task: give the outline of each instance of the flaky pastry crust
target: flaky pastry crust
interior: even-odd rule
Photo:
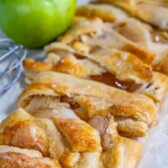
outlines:
[[[30,102],[34,96],[40,96],[38,95],[47,96],[52,96],[57,97],[63,102],[70,103],[72,108],[78,114],[83,112],[86,116],[86,120],[98,114],[105,113],[103,114],[110,113],[116,116],[132,117],[136,120],[144,121],[148,126],[155,122],[156,118],[156,111],[155,106],[152,100],[145,96],[138,94],[134,93],[130,93],[113,88],[106,85],[88,80],[85,80],[73,77],[69,75],[59,73],[49,72],[43,72],[37,76],[33,83],[22,93],[18,101],[20,107],[26,108],[26,107]],[[72,103],[77,105],[73,107]]]

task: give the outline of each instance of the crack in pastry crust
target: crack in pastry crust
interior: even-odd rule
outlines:
[[[5,145],[14,146],[22,148],[33,149],[39,151],[46,157],[56,158],[60,158],[64,150],[63,145],[61,140],[61,136],[60,134],[51,121],[47,119],[35,119],[30,115],[23,110],[19,109],[19,110],[15,112],[2,122],[0,126],[0,143],[1,145]]]

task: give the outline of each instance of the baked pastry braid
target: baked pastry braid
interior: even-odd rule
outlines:
[[[167,0],[130,0],[126,1],[122,0],[98,0],[98,2],[104,2],[116,5],[117,6],[122,8],[128,12],[132,15],[137,17],[142,20],[159,28],[159,29],[168,30],[168,21],[167,17],[168,13],[168,5]]]
[[[165,12],[164,15],[168,12],[167,4],[168,0],[131,0],[127,1],[103,0],[99,0],[99,2],[106,2],[116,5],[100,4],[92,4],[79,7],[77,12],[77,16],[74,20],[69,30],[56,42],[49,45],[45,48],[46,57],[44,62],[38,62],[29,59],[24,61],[24,67],[28,75],[29,85],[18,98],[18,104],[20,108],[7,117],[5,120],[0,123],[0,168],[78,168],[136,168],[142,152],[142,145],[138,142],[131,139],[145,136],[149,128],[154,125],[157,119],[157,106],[162,100],[167,92],[168,77],[160,72],[167,74],[168,52],[167,43],[168,45],[167,21],[160,11]],[[135,16],[143,21],[140,21],[129,16]],[[119,8],[123,8],[127,13]],[[157,28],[152,27],[152,25],[157,26]]]
[[[72,46],[76,42],[80,42],[90,47],[90,50],[93,50],[98,46],[102,48],[113,48],[124,51],[132,53],[143,61],[148,64],[151,64],[155,57],[155,53],[151,52],[153,51],[146,50],[140,47],[134,43],[122,36],[114,30],[112,25],[103,23],[103,21],[102,20],[97,18],[97,19],[92,20],[85,18],[86,19],[76,18],[67,32],[60,40],[63,43],[68,44]]]
[[[32,84],[28,86],[18,99],[18,103],[20,107],[26,108],[27,111],[32,113],[37,112],[41,107],[39,102],[37,107],[34,101],[38,101],[39,97],[47,98],[50,97],[54,97],[56,98],[55,102],[59,101],[61,103],[68,103],[71,109],[75,111],[76,114],[83,119],[87,120],[99,114],[105,114],[110,113],[116,116],[121,116],[127,119],[131,119],[133,123],[141,123],[143,132],[142,130],[141,134],[137,134],[137,131],[133,128],[129,136],[144,136],[146,133],[146,128],[151,125],[156,121],[156,110],[154,102],[149,98],[140,94],[134,93],[130,93],[123,91],[117,89],[100,83],[88,80],[81,79],[68,75],[60,73],[48,72],[43,72],[36,76]],[[127,131],[128,124],[124,124],[126,126],[122,132]],[[144,129],[144,125],[146,126]]]
[[[2,163],[6,166],[10,166],[10,164],[16,164],[16,167],[20,167],[25,162],[21,162],[25,159],[26,166],[30,165],[31,161],[30,154],[34,160],[34,165],[36,165],[38,161],[41,162],[41,165],[45,167],[42,163],[48,164],[48,167],[60,167],[59,162],[63,167],[78,168],[90,168],[92,167],[97,168],[101,165],[100,161],[100,157],[102,149],[100,143],[100,137],[98,132],[93,128],[83,121],[79,119],[66,118],[55,115],[52,117],[53,123],[51,120],[42,118],[35,118],[26,112],[22,109],[18,109],[18,110],[10,115],[7,119],[2,122],[0,126],[0,152],[2,155],[2,157],[0,153],[0,163]],[[5,162],[9,161],[10,157],[14,159],[9,165]],[[11,146],[12,147],[1,148],[3,145]],[[94,157],[94,160],[89,159]],[[17,158],[22,160],[16,160]],[[52,160],[46,158],[52,158]],[[86,162],[83,164],[84,160]]]
[[[137,92],[142,93],[150,97],[156,101],[156,102],[160,102],[163,98],[167,90],[167,84],[168,78],[161,74],[153,72],[150,66],[144,63],[132,54],[114,49],[109,49],[97,48],[89,54],[84,54],[79,51],[84,44],[78,43],[78,49],[74,50],[74,49],[64,44],[55,42],[46,47],[45,52],[46,50],[46,57],[45,62],[36,62],[32,60],[24,60],[24,67],[28,75],[29,80],[33,80],[37,73],[45,71],[53,71],[65,73],[70,74],[77,77],[95,80],[117,88],[131,92]],[[51,67],[48,69],[43,67]]]

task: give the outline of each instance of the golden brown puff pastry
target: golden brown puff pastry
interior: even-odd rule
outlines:
[[[86,168],[89,168],[90,160],[87,161],[86,157],[95,157],[95,165],[100,165],[100,159],[101,147],[99,133],[93,128],[83,121],[79,119],[74,119],[66,118],[55,115],[53,118],[54,124],[51,120],[42,118],[35,118],[26,112],[22,109],[18,109],[17,111],[13,113],[6,119],[1,123],[0,128],[0,145],[7,145],[15,147],[38,151],[42,155],[50,158],[57,159],[61,164],[71,168],[76,167],[74,168],[79,168],[80,163],[85,159],[86,163],[85,162]]]
[[[117,79],[123,81],[133,81],[137,84],[141,84],[145,82],[149,82],[153,76],[152,68],[141,61],[133,55],[129,53],[120,51],[115,49],[106,49],[98,47],[94,50],[87,54],[81,53],[81,49],[82,43],[78,42],[76,44],[75,50],[67,45],[60,43],[56,42],[47,46],[45,50],[46,54],[46,59],[42,62],[36,62],[32,60],[28,59],[24,61],[24,67],[26,71],[30,73],[36,73],[44,71],[51,71],[49,70],[67,73],[79,77],[83,78],[87,78],[94,75],[99,75],[108,71],[116,76]],[[51,67],[48,65],[52,65]],[[33,78],[34,74],[32,74]],[[127,69],[127,71],[124,70]]]
[[[167,74],[168,74],[167,66],[168,62],[167,46],[168,42],[168,33],[164,31],[161,31],[155,28],[155,29],[148,25],[134,18],[126,18],[125,20],[121,21],[119,21],[113,25],[113,28],[120,34],[130,40],[140,47],[146,49],[144,50],[149,50],[154,52],[156,56],[152,63],[154,70]],[[95,5],[97,9],[101,8],[101,5]],[[87,5],[89,9],[91,8],[90,5]],[[159,49],[162,48],[161,50]]]
[[[152,66],[156,72],[157,71],[164,73],[168,75],[168,70],[167,66],[168,62],[168,46],[167,48],[168,40],[168,33],[164,31],[160,31],[156,29],[154,29],[148,25],[141,22],[136,19],[130,18],[124,21],[114,24],[113,28],[119,33],[130,40],[134,42],[141,47],[151,50],[156,53],[156,56],[153,62],[152,61]]]
[[[122,81],[133,81],[138,84],[139,84],[150,81],[151,80],[153,76],[151,66],[147,65],[141,61],[134,55],[127,52],[123,52],[116,49],[110,49],[98,47],[88,53],[83,53],[81,50],[81,46],[85,47],[85,45],[79,42],[75,42],[75,50],[72,48],[66,45],[59,43],[56,42],[51,44],[47,46],[45,50],[47,57],[48,62],[49,62],[49,58],[52,62],[55,62],[50,59],[53,56],[49,54],[54,54],[58,55],[64,59],[65,57],[65,60],[59,61],[58,63],[58,67],[62,65],[60,64],[66,62],[66,59],[65,56],[73,57],[73,56],[78,60],[85,61],[87,60],[91,62],[90,65],[90,69],[89,67],[85,68],[93,72],[93,70],[91,70],[91,67],[96,66],[96,64],[98,64],[101,72],[98,73],[98,69],[97,68],[97,73],[99,74],[106,70],[113,74],[116,75],[116,78]],[[68,69],[68,65],[64,64],[65,69]],[[60,69],[55,66],[55,70]],[[80,72],[80,70],[76,71],[73,72]],[[84,63],[85,67],[86,66],[88,65]],[[94,74],[89,74],[92,75],[96,75],[96,73]],[[54,57],[53,60],[55,60]],[[127,71],[124,70],[127,69]],[[29,70],[29,65],[28,68]],[[79,75],[74,75],[77,76]]]
[[[90,46],[90,50],[94,50],[95,47],[100,46],[98,47],[109,48],[114,48],[120,50],[129,52],[135,55],[146,63],[150,64],[153,60],[155,58],[155,54],[152,51],[146,50],[140,47],[134,43],[122,36],[114,30],[112,25],[103,23],[100,19],[92,20],[84,19],[86,20],[80,19],[75,19],[74,22],[69,30],[61,39],[60,41],[63,43],[69,44],[72,46],[77,41],[79,41],[86,45]]]
[[[14,168],[30,168],[34,167],[47,168],[59,168],[63,167],[74,168],[102,168],[101,166],[102,164],[100,159],[101,155],[101,151],[100,138],[99,133],[93,128],[87,124],[83,121],[78,119],[71,119],[58,116],[54,116],[53,119],[54,123],[58,126],[58,128],[61,132],[56,133],[53,127],[54,125],[51,120],[47,119],[41,119],[35,118],[27,113],[22,109],[18,109],[17,111],[11,114],[8,118],[4,120],[0,126],[1,130],[1,134],[0,137],[1,141],[0,150],[0,167],[7,168],[11,167]],[[46,146],[50,146],[49,152],[59,153],[59,162],[54,159],[49,159],[54,156],[48,155],[49,158],[44,158],[44,152],[42,152],[45,147],[41,145],[39,141],[43,141]],[[41,132],[46,131],[48,141],[47,142]],[[23,124],[30,122],[31,129]],[[37,149],[37,145],[41,146],[41,150]],[[35,126],[35,124],[40,127],[38,130]],[[56,145],[50,145],[51,141],[52,139],[52,144]]]
[[[91,152],[87,153],[81,153],[80,156],[81,156],[79,160],[78,157],[77,153],[70,153],[72,154],[67,153],[64,157],[63,156],[61,162],[63,167],[68,168],[66,167],[70,168],[105,168],[103,167],[102,167],[101,154],[100,152]]]
[[[156,119],[156,111],[155,106],[152,100],[145,96],[139,94],[133,93],[128,93],[103,84],[87,80],[79,79],[65,74],[50,72],[43,72],[36,76],[33,83],[22,93],[18,101],[20,107],[26,108],[29,106],[29,112],[35,112],[37,108],[33,106],[32,109],[30,108],[31,102],[35,96],[51,97],[55,97],[62,103],[68,103],[73,110],[82,118],[86,120],[93,117],[98,114],[105,114],[110,113],[116,116],[121,116],[125,118],[130,118],[138,121],[142,121],[144,123],[148,126],[154,123]],[[131,134],[130,136],[134,136],[134,131]],[[144,136],[146,132],[146,129],[144,129]]]
[[[105,167],[107,168],[111,168],[111,165],[114,165],[114,168],[119,168],[123,166],[124,164],[124,167],[132,168],[136,167],[138,161],[141,155],[141,148],[142,148],[140,144],[135,141],[121,137],[118,137],[116,141],[116,143],[114,143],[114,147],[111,149],[105,152],[103,152],[102,157],[102,161]]]
[[[125,137],[138,137],[138,136],[142,137],[147,135],[147,132],[143,130],[148,130],[148,128],[147,124],[141,121],[140,121],[130,118],[125,119],[124,117],[117,117],[119,116],[115,117],[116,122],[118,123],[117,128],[119,132],[119,134]]]
[[[110,167],[120,168],[121,166],[125,168],[134,168],[139,160],[140,157],[142,152],[142,145],[139,143],[135,141],[119,136],[116,129],[117,124],[114,122],[114,118],[110,115],[109,114],[104,116],[103,115],[99,115],[90,120],[89,122],[94,128],[98,130],[101,136],[103,151],[101,159],[105,168],[112,168]]]
[[[128,18],[123,21],[118,22],[113,24],[113,28],[119,33],[128,39],[139,44],[139,43],[148,42],[154,43],[167,44],[168,42],[168,36],[166,31],[162,31],[155,28],[155,29],[149,25],[141,21],[134,18]]]
[[[166,1],[162,0],[130,0],[126,1],[122,0],[97,0],[100,2],[105,2],[113,4],[118,6],[124,9],[128,12],[134,16],[135,16],[146,22],[158,27],[159,28],[164,30],[168,30],[168,21],[167,17],[168,13],[168,5]]]
[[[33,116],[45,118],[52,118],[50,117],[54,115],[72,118],[76,119],[77,118],[74,114],[73,109],[83,120],[88,120],[88,114],[89,116],[96,115],[95,111],[99,110],[98,113],[106,113],[110,110],[107,108],[111,105],[107,101],[103,101],[100,99],[94,99],[95,103],[94,101],[93,103],[93,98],[89,99],[87,97],[87,101],[86,103],[86,98],[82,97],[76,98],[75,100],[69,97],[65,96],[61,97],[60,101],[58,97],[40,96],[35,96],[26,107],[26,111],[30,112]],[[121,134],[128,137],[129,136],[133,136],[137,137],[140,136],[144,136],[146,135],[146,131],[148,128],[147,124],[141,121],[138,121],[134,119],[122,117],[115,116],[115,120],[119,123],[118,125],[118,129],[120,133]],[[94,105],[94,107],[90,106],[90,101],[92,101],[92,103],[99,104],[99,106],[103,106],[102,107],[99,111],[100,107],[96,108]],[[83,108],[88,105],[87,110],[90,112],[87,114],[85,109]],[[103,111],[102,109],[108,109]]]
[[[66,138],[68,138],[71,144],[72,144],[76,147],[72,149],[75,151],[73,152],[67,149],[66,148],[63,154],[59,160],[60,165],[57,160],[43,157],[43,154],[37,150],[27,149],[25,145],[23,150],[22,148],[4,145],[0,145],[0,164],[3,168],[14,167],[18,168],[23,167],[28,168],[33,166],[35,167],[58,168],[64,167],[75,168],[106,168],[110,164],[114,166],[118,165],[110,160],[107,163],[108,156],[106,156],[108,151],[109,156],[115,157],[115,160],[121,160],[121,156],[128,158],[130,159],[124,163],[125,166],[130,164],[131,161],[132,165],[140,159],[140,153],[142,146],[137,142],[119,136],[116,129],[116,124],[111,114],[106,116],[97,116],[89,122],[93,127],[80,120],[64,118],[65,117],[54,116],[53,120],[57,127],[58,125],[58,129],[62,131]],[[27,114],[24,110],[20,109],[12,114],[5,120],[3,122],[2,128],[6,127],[9,128],[14,125],[18,125],[21,120],[24,121],[24,120],[28,121],[30,118],[33,119],[33,117]],[[103,154],[98,146],[95,151],[91,151],[97,142],[93,139],[100,139],[96,136],[99,136],[98,132],[95,131],[94,128],[98,130],[101,136],[103,150]],[[136,152],[134,156],[132,156],[132,152],[125,152],[120,154],[116,149],[122,145],[125,151],[130,150],[129,143]],[[19,136],[17,132],[16,133],[20,138],[24,138],[25,144],[29,142],[26,136]],[[19,128],[20,132],[25,135],[27,132],[21,128]],[[92,152],[84,152],[80,153],[76,151],[82,151],[86,149]],[[16,137],[12,137],[9,141],[13,141]],[[68,145],[68,141],[64,140],[64,144]],[[31,130],[30,131],[35,137],[35,132]],[[35,119],[37,122],[39,124],[40,119]],[[52,136],[55,136],[55,132],[52,132]],[[99,125],[97,123],[97,118],[101,118],[98,119]],[[81,148],[80,144],[85,145]],[[58,147],[57,152],[61,149]],[[37,141],[40,139],[36,139]]]
[[[72,48],[64,44],[55,42],[46,47],[45,51],[47,56],[44,62],[36,62],[32,60],[24,60],[24,68],[28,73],[28,77],[31,81],[35,77],[37,73],[41,71],[42,72],[47,70],[43,68],[44,63],[51,65],[52,63],[52,68],[48,70],[70,74],[77,77],[91,79],[117,88],[131,92],[137,92],[145,94],[153,99],[157,102],[162,100],[164,96],[167,91],[167,85],[166,80],[158,80],[163,78],[156,78],[155,72],[154,75],[150,66],[145,64],[133,55],[126,52],[119,51],[115,49],[105,49],[97,47],[96,49],[89,54],[83,54],[79,51],[81,48],[80,46],[84,44],[76,46],[76,51]],[[42,64],[41,69],[40,68],[40,64]],[[37,63],[38,65],[36,69]]]
[[[108,22],[114,22],[124,20],[129,17],[128,16],[127,13],[126,13],[120,9],[116,7],[104,4],[88,4],[90,5],[86,5],[78,7],[77,11],[77,15],[82,16],[89,17],[93,18],[91,17],[100,17],[103,21]]]
[[[168,76],[158,72],[154,72],[154,77],[153,81],[149,82],[151,83],[145,84],[143,85],[136,90],[136,92],[143,93],[143,94],[147,95],[152,98],[156,101],[162,101],[164,97],[168,91]],[[145,86],[145,90],[144,88]]]
[[[43,154],[43,156],[54,158],[60,158],[64,151],[64,147],[62,142],[61,135],[57,129],[51,121],[47,119],[39,119],[33,118],[30,114],[26,113],[23,109],[19,109],[13,113],[6,119],[0,124],[0,144],[2,145],[6,145],[18,147],[22,148],[33,149],[39,151]]]
[[[53,119],[54,122],[58,128],[67,138],[69,141],[72,147],[72,151],[74,152],[78,151],[79,152],[91,152],[100,150],[101,151],[99,135],[97,131],[91,127],[85,122],[81,121],[83,120],[76,119],[72,119],[60,117],[54,116]]]
[[[0,168],[61,168],[61,167],[57,161],[53,159],[45,158],[38,152],[33,150],[23,149],[15,147],[6,146],[4,145],[0,145]]]

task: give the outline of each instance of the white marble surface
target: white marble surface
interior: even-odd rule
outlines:
[[[145,138],[141,140],[144,145],[144,153],[141,160],[139,167],[140,168],[168,168],[168,106],[166,102],[165,100],[160,110],[158,120],[158,124],[153,128],[149,131],[149,135]],[[14,84],[16,85],[6,93],[0,97],[0,120],[4,119],[8,114],[17,108],[17,98],[21,92],[22,90],[22,86],[23,76],[18,83]],[[41,57],[43,54],[43,50],[38,50],[40,51],[29,51],[29,56],[34,56]],[[81,0],[80,3],[81,4],[88,2],[88,0]],[[4,37],[3,33],[0,30],[0,37]]]

